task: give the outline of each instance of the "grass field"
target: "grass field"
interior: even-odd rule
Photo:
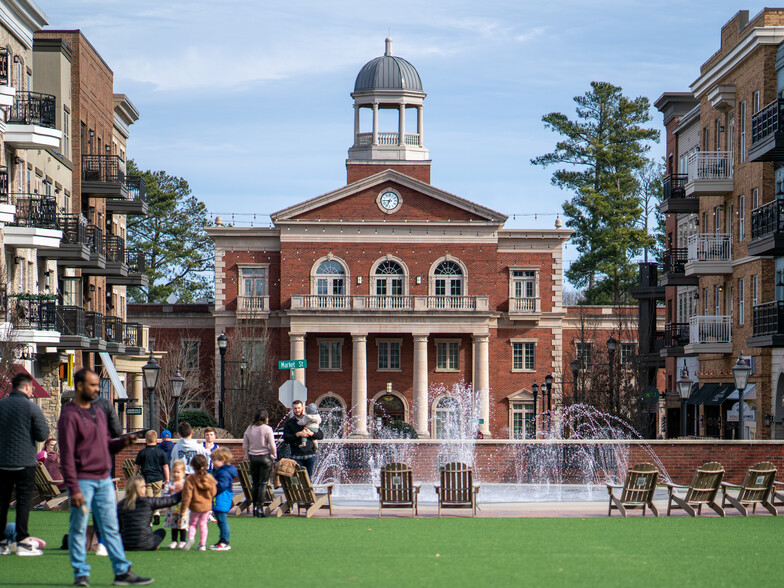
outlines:
[[[129,554],[135,572],[155,577],[158,586],[209,587],[280,586],[315,587],[348,585],[367,586],[679,586],[780,586],[784,523],[779,516],[690,519],[686,518],[492,519],[447,518],[443,519],[254,519],[246,517],[231,519],[232,550],[228,552],[186,552],[165,550]],[[33,512],[30,530],[50,544],[42,557],[24,558],[13,555],[0,557],[0,586],[47,586],[72,584],[72,575],[67,552],[58,549],[67,527],[67,512]],[[110,585],[113,577],[109,560],[88,554],[88,562],[93,566],[92,586]],[[210,524],[210,544],[217,540],[217,525]]]

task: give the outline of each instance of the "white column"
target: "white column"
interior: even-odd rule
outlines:
[[[355,104],[354,107],[354,136],[355,134],[354,144],[356,147],[359,143],[358,136],[360,132],[360,107]]]
[[[137,401],[131,406],[138,407],[144,407],[143,396],[143,376],[141,372],[131,374],[131,398]],[[143,419],[143,414],[130,416],[129,426],[131,430],[140,430],[144,428]]]
[[[428,335],[414,335],[414,374],[413,393],[416,410],[414,425],[417,433],[420,438],[429,438],[429,412],[428,389],[428,366],[427,349]]]
[[[352,399],[353,423],[352,437],[368,437],[367,420],[367,410],[368,406],[367,393],[367,354],[366,350],[367,340],[367,335],[352,335],[353,360],[352,363]]]
[[[420,147],[423,147],[423,105],[417,105],[417,128],[419,144]]]
[[[290,359],[294,360],[305,359],[305,334],[289,333],[290,341]],[[305,386],[305,369],[295,369],[295,379],[299,381]]]
[[[489,391],[490,387],[489,376],[489,335],[474,335],[476,358],[475,362],[476,370],[475,383],[476,381],[476,392],[480,398],[480,411],[479,418],[483,421],[479,426],[479,430],[486,438],[490,438],[489,419],[489,410],[490,404]]]
[[[399,107],[399,140],[398,145],[402,147],[405,143],[404,138],[405,140],[405,105],[401,104]]]
[[[373,114],[372,135],[372,145],[378,145],[378,104],[374,103],[372,107],[373,109]]]

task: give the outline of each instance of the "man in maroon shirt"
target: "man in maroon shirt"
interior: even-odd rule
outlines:
[[[151,584],[153,580],[149,578],[141,578],[131,571],[131,563],[126,559],[119,531],[114,487],[110,478],[112,459],[111,453],[115,453],[136,439],[133,434],[111,442],[109,437],[105,411],[94,409],[92,402],[98,397],[100,386],[98,374],[88,369],[81,369],[74,375],[75,395],[74,400],[63,408],[58,423],[58,437],[61,449],[61,467],[64,480],[70,496],[69,553],[74,572],[76,586],[89,586],[90,567],[86,562],[86,530],[91,507],[94,520],[112,563],[115,576],[113,584],[122,586]]]

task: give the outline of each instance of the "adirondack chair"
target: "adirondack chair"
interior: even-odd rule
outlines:
[[[771,501],[774,506],[784,506],[784,482],[775,481],[771,495]]]
[[[667,515],[670,516],[672,509],[683,509],[691,516],[701,515],[702,506],[707,505],[721,516],[726,516],[723,508],[715,501],[724,475],[724,469],[719,463],[709,462],[698,468],[689,486],[667,483],[669,497]],[[682,498],[676,494],[675,489],[687,489],[685,496]]]
[[[308,519],[321,508],[328,508],[331,516],[333,515],[331,497],[334,484],[312,485],[306,469],[298,465],[292,477],[280,476],[280,481],[285,495],[286,503],[281,509],[280,515],[291,513],[296,505],[299,516],[304,508],[305,515]],[[326,493],[316,491],[316,489],[325,489]]]
[[[126,481],[130,479],[134,474],[135,464],[135,460],[131,458],[127,458],[123,463],[122,468],[123,474]]]
[[[418,516],[418,495],[422,484],[413,484],[413,470],[407,465],[400,463],[389,463],[382,468],[380,474],[380,485],[376,487],[379,498],[379,518],[381,518],[383,508],[412,508],[412,516]]]
[[[613,509],[617,509],[624,517],[628,516],[626,510],[642,508],[643,517],[647,506],[655,516],[658,517],[658,511],[653,503],[653,499],[659,472],[653,464],[647,463],[641,463],[629,468],[624,485],[607,484],[609,499],[609,505],[608,516],[611,516]],[[619,498],[613,491],[617,489],[623,489]]]
[[[728,503],[734,507],[744,516],[748,516],[748,507],[752,506],[752,512],[756,515],[756,508],[758,504],[764,507],[773,515],[777,515],[776,509],[770,500],[777,470],[773,464],[768,462],[764,462],[753,465],[749,468],[741,485],[732,484],[727,482],[722,482],[722,508]],[[737,496],[732,496],[728,490],[737,490]]]
[[[249,462],[246,460],[237,464],[236,468],[238,472],[238,476],[243,493],[242,497],[236,494],[235,498],[237,509],[237,515],[251,507],[253,501],[252,498],[252,483],[250,475],[250,467]]]
[[[59,489],[53,480],[48,470],[40,463],[36,466],[35,477],[35,486],[45,510],[65,510],[69,508],[68,501],[68,493]]]
[[[453,462],[440,467],[440,484],[434,487],[438,498],[438,514],[440,518],[442,508],[471,508],[472,516],[476,516],[477,504],[477,496],[480,486],[473,483],[473,475],[472,468],[463,463]]]

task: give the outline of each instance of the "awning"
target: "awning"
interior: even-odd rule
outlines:
[[[127,394],[109,353],[105,352],[99,352],[102,364],[108,375],[117,394],[117,399],[126,399],[128,398]]]
[[[696,390],[694,389],[698,384],[694,384],[691,394],[686,404],[696,405],[703,404],[705,398],[712,396],[715,391],[719,388],[720,384],[711,383],[704,384]]]
[[[749,384],[746,388],[744,392],[744,400],[756,400],[756,384]],[[727,399],[732,400],[738,400],[739,396],[738,391],[733,385],[731,394],[728,395]]]
[[[703,403],[706,406],[718,406],[722,404],[732,392],[734,389],[734,384],[721,384],[717,390],[710,396],[706,397]]]
[[[15,364],[12,369],[12,373],[11,377],[0,382],[0,399],[10,394],[11,390],[11,380],[14,375],[21,373],[26,374],[32,378],[33,390],[33,398],[49,398],[51,397],[35,378],[34,379],[23,366],[19,364]]]

